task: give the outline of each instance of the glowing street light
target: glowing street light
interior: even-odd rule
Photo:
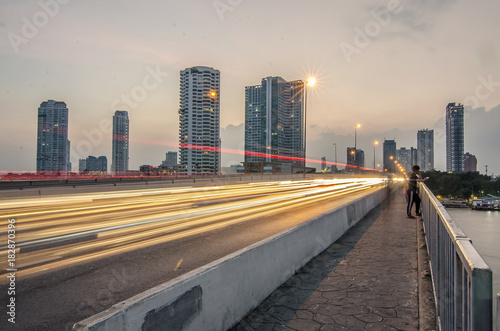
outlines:
[[[379,143],[378,141],[374,141],[374,158],[373,165],[373,169],[376,169],[375,164],[376,166],[375,155],[375,148]]]
[[[356,124],[355,129],[355,141],[354,150],[356,154],[357,152],[357,129],[361,127],[361,124]],[[355,156],[355,160],[356,168],[360,168],[359,167],[357,156],[357,153]]]
[[[305,93],[304,108],[304,153],[303,174],[303,178],[305,178],[306,170],[306,132],[307,126],[306,122],[307,108],[307,96],[308,86],[313,87],[316,83],[316,78],[312,77],[309,77],[305,83],[304,86]]]
[[[334,155],[335,169],[335,173],[337,170],[337,147],[336,143],[333,143],[334,148],[335,152]]]

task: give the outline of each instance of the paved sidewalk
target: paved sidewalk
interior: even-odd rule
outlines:
[[[418,330],[418,307],[417,250],[416,219],[407,219],[406,214],[406,202],[401,194],[396,194],[395,199],[386,205],[376,208],[334,244],[310,262],[293,277],[273,293],[258,307],[235,327],[232,331],[267,330],[408,330]]]

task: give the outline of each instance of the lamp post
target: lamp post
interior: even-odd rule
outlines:
[[[334,149],[334,153],[335,173],[337,170],[337,152],[336,143],[333,143]]]
[[[355,151],[354,155],[354,159],[356,167],[357,170],[359,167],[358,159],[357,155],[357,129],[362,126],[360,124],[356,124],[355,129],[355,140],[354,151]]]
[[[311,77],[305,82],[304,87],[305,91],[304,104],[304,149],[303,178],[307,177],[306,176],[306,131],[307,127],[306,123],[307,109],[307,98],[308,86],[314,86],[316,79]]]
[[[375,148],[379,143],[378,141],[374,141],[374,152],[373,167],[374,171],[376,168],[376,164],[375,155],[376,151]]]

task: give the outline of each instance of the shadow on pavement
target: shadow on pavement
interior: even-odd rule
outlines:
[[[339,239],[325,250],[309,262],[291,278],[275,291],[267,298],[253,311],[238,324],[230,330],[233,331],[244,331],[257,330],[261,331],[272,330],[284,330],[287,324],[296,314],[300,314],[300,308],[305,301],[310,297],[320,284],[330,273],[347,255],[356,245],[365,233],[380,215],[382,210],[388,207],[391,199],[388,199],[378,207],[369,212],[366,216],[350,229]]]

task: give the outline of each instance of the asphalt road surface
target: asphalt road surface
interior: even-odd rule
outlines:
[[[307,220],[371,192],[379,186],[382,179],[348,179],[264,182],[214,187],[185,187],[78,194],[54,197],[14,199],[0,199],[1,270],[0,283],[3,308],[15,297],[15,325],[7,320],[12,317],[7,314],[0,320],[0,330],[69,330],[74,323],[108,308],[121,301]],[[15,249],[13,253],[7,239],[11,236],[15,228]],[[12,295],[12,284],[7,276],[15,274],[15,295]]]

